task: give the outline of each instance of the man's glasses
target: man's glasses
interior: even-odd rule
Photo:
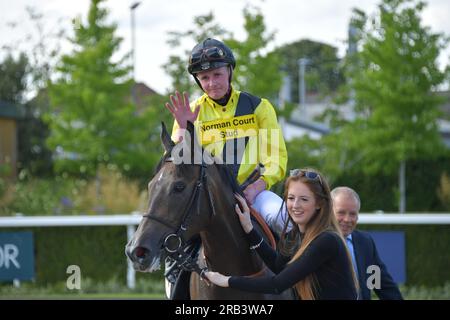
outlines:
[[[215,47],[210,47],[212,48],[202,49],[204,50],[199,50],[193,53],[192,54],[190,58],[190,64],[192,65],[197,64],[205,60],[207,61],[216,60],[221,60],[225,58],[225,53],[221,48]]]
[[[320,175],[316,172],[299,169],[292,169],[294,170],[290,170],[290,175],[291,177],[295,176],[299,176],[301,177],[303,176],[310,180],[316,181],[317,179],[322,187],[323,187],[323,184]]]

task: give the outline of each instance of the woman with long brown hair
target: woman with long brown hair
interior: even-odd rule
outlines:
[[[207,272],[206,276],[213,284],[224,287],[230,287],[245,291],[268,293],[280,293],[290,288],[295,288],[299,299],[305,300],[312,299],[357,299],[357,283],[349,253],[332,210],[332,204],[329,187],[323,176],[317,171],[310,169],[294,169],[286,180],[285,185],[284,201],[289,215],[282,233],[278,252],[274,250],[264,241],[262,237],[253,227],[250,217],[249,209],[244,198],[236,195],[241,207],[236,203],[236,210],[242,226],[248,237],[250,244],[250,249],[255,249],[275,275],[257,277],[225,276],[216,272]]]

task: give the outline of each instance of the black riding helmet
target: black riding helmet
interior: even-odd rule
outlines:
[[[235,68],[236,62],[233,54],[229,47],[220,41],[212,38],[208,38],[198,44],[192,49],[189,60],[188,71],[194,78],[198,85],[202,88],[196,76],[197,73],[229,65],[231,68],[230,72]],[[230,83],[231,81],[231,72],[230,74]]]

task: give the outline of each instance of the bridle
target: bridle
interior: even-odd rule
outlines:
[[[207,166],[203,158],[200,167],[200,173],[198,179],[195,184],[195,188],[191,196],[184,212],[182,216],[182,220],[180,226],[174,226],[160,218],[147,214],[143,215],[143,218],[147,218],[155,221],[165,226],[171,230],[177,230],[167,235],[164,240],[161,250],[166,255],[169,260],[169,265],[176,266],[190,272],[195,272],[199,274],[201,278],[204,278],[204,273],[209,270],[205,267],[201,268],[197,263],[196,250],[191,250],[192,245],[183,241],[183,234],[187,229],[187,223],[189,218],[193,212],[194,205],[196,205],[197,214],[200,214],[200,195],[203,188],[206,192],[207,200],[213,216],[216,215],[214,204],[207,182],[207,177],[206,170]],[[256,181],[260,176],[263,165],[259,164],[242,185],[239,185],[242,191],[246,186]],[[166,270],[166,276],[176,269],[169,267],[169,270]],[[164,162],[173,162],[173,157],[168,157]]]
[[[195,184],[195,188],[183,213],[181,222],[179,226],[174,226],[160,218],[147,214],[143,215],[143,218],[147,218],[155,221],[167,227],[171,230],[177,230],[165,237],[161,250],[168,258],[173,260],[178,266],[187,271],[191,272],[193,271],[198,273],[202,277],[204,277],[204,272],[208,271],[206,267],[202,268],[197,264],[196,257],[191,255],[188,250],[191,244],[183,241],[183,234],[187,229],[187,225],[189,218],[194,212],[193,208],[196,208],[197,214],[200,214],[200,195],[203,188],[206,192],[206,194],[212,215],[216,214],[214,205],[207,182],[206,166],[207,166],[202,158],[202,163],[200,166],[200,173],[198,179]],[[164,162],[173,162],[173,158],[169,157]]]

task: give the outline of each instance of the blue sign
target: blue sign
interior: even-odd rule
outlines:
[[[403,231],[368,231],[368,232],[374,240],[380,257],[386,266],[394,281],[398,284],[404,284],[406,280],[405,246],[405,236]]]
[[[34,278],[34,255],[33,236],[32,232],[2,232],[0,235],[0,281],[11,281],[15,279],[20,280],[30,280]]]

